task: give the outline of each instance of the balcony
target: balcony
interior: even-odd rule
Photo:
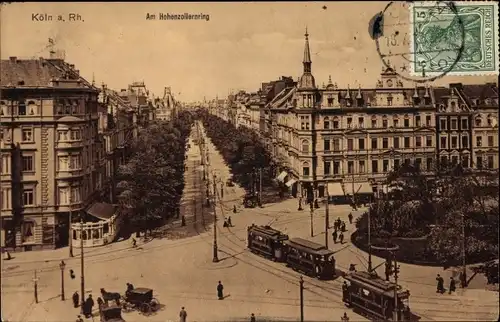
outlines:
[[[77,140],[79,141],[57,141],[56,144],[56,149],[64,149],[79,148],[83,148],[84,146],[84,142],[81,140]]]
[[[83,168],[82,169],[68,170],[60,170],[56,172],[56,179],[60,179],[62,180],[67,179],[84,176],[85,174],[85,172]]]

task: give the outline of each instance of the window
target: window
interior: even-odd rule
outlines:
[[[327,101],[328,107],[332,107],[333,105],[334,99],[330,97],[327,99]]]
[[[354,170],[354,162],[352,161],[348,161],[348,168],[347,170],[348,174],[353,174]]]
[[[62,205],[67,205],[71,203],[70,200],[70,192],[69,187],[60,187],[58,188],[59,192],[59,204]]]
[[[400,167],[400,160],[398,159],[394,159],[394,170],[398,170]]]
[[[2,189],[1,192],[1,204],[0,202],[1,209],[11,209],[11,200],[10,194],[11,196],[11,190],[9,189]]]
[[[410,159],[404,159],[404,163],[406,166],[410,165]]]
[[[426,115],[426,126],[431,126],[431,115]]]
[[[58,141],[67,141],[68,137],[67,139],[67,131],[58,131]]]
[[[451,161],[452,165],[457,165],[458,163],[458,156],[454,155],[453,157],[452,155]]]
[[[376,128],[377,126],[377,120],[376,118],[372,118],[371,121],[371,126],[372,128]]]
[[[73,170],[77,170],[81,169],[81,159],[80,155],[74,155],[70,156],[70,169]]]
[[[358,164],[359,168],[359,173],[365,173],[365,162],[364,160],[360,160]]]
[[[329,119],[330,118],[326,117],[324,119],[324,129],[329,129],[330,124]]]
[[[347,149],[348,151],[352,151],[353,149],[353,139],[348,139],[347,142]]]
[[[388,106],[392,106],[392,101],[393,101],[392,97],[387,97],[387,104]]]
[[[81,138],[81,133],[79,129],[77,130],[71,130],[70,133],[70,139],[73,140],[80,140]]]
[[[330,149],[330,139],[324,139],[324,151],[329,151]]]
[[[426,147],[431,147],[432,145],[432,140],[433,142],[432,137],[433,136],[426,136]]]
[[[34,159],[32,155],[28,155],[30,156],[22,156],[22,171],[31,172],[35,171],[34,170]]]
[[[303,176],[309,176],[310,174],[309,163],[305,162],[304,162],[302,166],[303,170]]]
[[[340,139],[334,139],[333,142],[333,149],[334,151],[338,151],[342,150],[340,148]]]
[[[30,206],[34,205],[34,188],[30,188],[28,189],[24,189],[23,191],[23,195],[22,199],[23,203],[23,206]]]
[[[324,161],[324,173],[325,175],[330,174],[331,170],[331,162],[329,161]]]
[[[399,142],[399,137],[394,137],[393,140],[393,145],[395,149],[398,149],[400,147]]]
[[[32,129],[28,129],[24,128],[23,130],[22,128],[22,141],[25,142],[33,142],[33,131]]]
[[[378,173],[378,160],[372,160],[372,173]]]
[[[410,127],[410,122],[409,118],[405,117],[404,120],[404,127],[406,128]]]
[[[446,130],[447,128],[447,122],[446,118],[440,118],[440,130]]]
[[[68,171],[69,169],[69,157],[67,156],[58,156],[58,171]]]
[[[421,168],[422,160],[421,158],[416,158],[415,161],[415,166],[418,170],[419,169]]]
[[[32,221],[24,221],[22,225],[22,236],[23,242],[34,242],[34,229],[35,223]]]
[[[415,137],[415,146],[417,147],[421,147],[422,145],[422,138],[420,136],[416,136],[418,137]]]
[[[18,115],[24,116],[25,114],[26,116],[26,105],[25,101],[19,101],[18,106]]]
[[[303,140],[302,143],[302,152],[305,153],[309,153],[309,142],[307,140]]]
[[[389,160],[383,160],[383,172],[386,173],[389,171]]]
[[[462,120],[461,118],[461,129],[464,130],[468,129],[468,120],[467,118],[463,118]]]
[[[456,119],[452,119],[451,122],[451,130],[457,130],[458,128],[458,120]]]
[[[494,136],[488,136],[488,147],[493,147],[494,145]]]
[[[445,137],[441,137],[440,140],[440,148],[442,149],[446,149],[447,147],[447,138]]]
[[[388,122],[386,118],[385,117],[382,121],[382,126],[383,128],[387,128],[388,126]]]
[[[352,123],[352,119],[353,118],[349,117],[347,119],[347,128],[351,128]]]
[[[394,128],[398,128],[399,126],[399,119],[395,118],[393,120],[393,126]]]
[[[365,140],[361,138],[360,140],[359,138],[358,145],[359,150],[365,150]]]
[[[421,118],[418,114],[416,117],[415,115],[415,119],[416,127],[420,127],[421,125]]]
[[[10,167],[11,159],[10,155],[5,155],[4,153],[1,158],[2,163],[1,168],[1,173],[4,174],[9,174],[10,172]]]
[[[410,138],[408,137],[404,137],[404,146],[405,148],[409,148],[410,146]]]
[[[383,149],[387,149],[388,147],[388,138],[384,138],[382,139],[383,143]]]
[[[426,161],[426,166],[427,170],[431,171],[433,167],[433,158],[427,158]]]
[[[377,138],[372,138],[371,141],[371,148],[373,149],[377,149]]]
[[[339,122],[337,118],[335,118],[333,122],[333,127],[334,129],[338,129],[339,127]]]
[[[464,136],[466,135],[462,136],[462,148],[468,148],[468,136]]]
[[[483,158],[480,156],[479,155],[476,159],[477,170],[478,169],[482,169],[483,167]]]
[[[333,166],[334,166],[333,168],[333,172],[335,175],[340,173],[340,162],[338,161],[334,161]]]
[[[462,167],[467,168],[469,167],[469,157],[467,155],[463,155],[465,156],[462,156]]]
[[[482,147],[482,138],[481,136],[477,136],[476,139],[476,146],[478,147]]]
[[[80,187],[78,186],[71,188],[71,200],[73,203],[77,203],[81,201],[80,192]]]
[[[358,120],[358,126],[359,128],[363,128],[364,123],[364,119],[363,117],[359,117]]]
[[[493,169],[494,167],[494,156],[488,156],[487,159],[487,165],[489,169]]]
[[[476,127],[481,127],[482,125],[482,121],[480,117],[476,118],[475,121]]]

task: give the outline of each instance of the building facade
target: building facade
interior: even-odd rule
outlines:
[[[163,97],[159,99],[157,99],[156,118],[156,119],[165,121],[170,120],[173,114],[177,104],[172,94],[171,89],[170,87],[165,87],[164,90]]]

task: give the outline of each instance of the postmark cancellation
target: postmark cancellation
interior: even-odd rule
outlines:
[[[412,76],[433,75],[444,73],[454,75],[477,75],[498,74],[499,68],[498,35],[498,4],[494,2],[414,2],[409,7],[411,41],[410,42],[410,51],[413,56],[410,73]]]

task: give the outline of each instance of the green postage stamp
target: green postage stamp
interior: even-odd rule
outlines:
[[[498,42],[498,4],[494,2],[433,2],[415,2],[410,7],[410,34],[412,38],[410,51],[412,55],[411,72],[412,76],[428,76],[441,74],[462,75],[475,75],[498,74],[499,61]]]

